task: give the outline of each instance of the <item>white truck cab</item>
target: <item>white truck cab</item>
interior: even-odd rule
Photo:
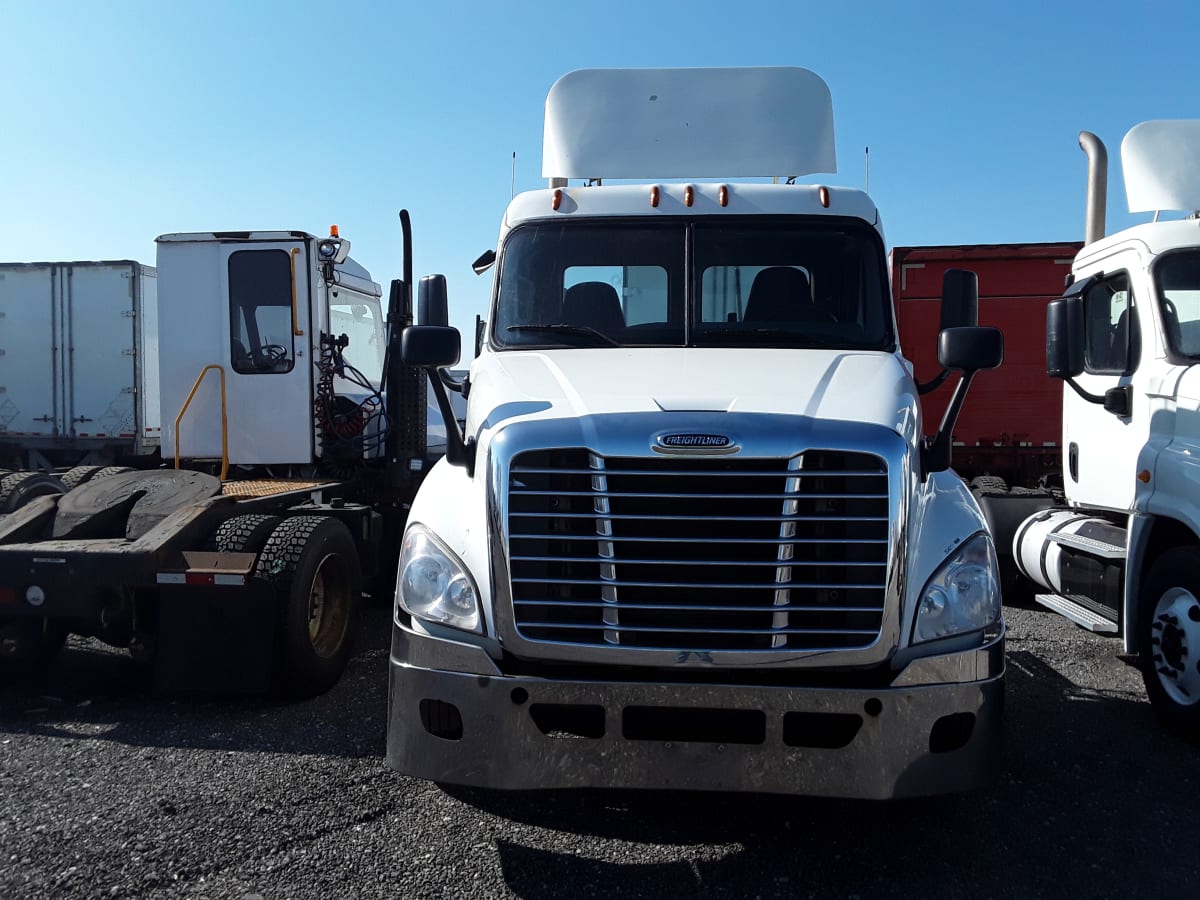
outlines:
[[[899,352],[880,219],[871,199],[859,190],[793,183],[796,176],[834,171],[832,105],[826,83],[803,68],[584,70],[560,78],[547,99],[544,166],[549,187],[516,196],[501,223],[494,284],[485,338],[462,383],[443,374],[459,356],[459,335],[446,326],[444,278],[422,279],[419,321],[403,335],[405,363],[428,367],[448,422],[448,455],[429,472],[412,506],[399,563],[390,672],[388,761],[396,770],[435,781],[503,788],[617,787],[740,790],[884,798],[964,789],[987,781],[996,767],[1003,692],[1004,642],[995,554],[978,506],[949,466],[950,430],[972,375],[1002,361],[1000,332],[973,324],[971,278],[954,279],[943,302],[942,365],[963,373],[946,423],[926,441],[911,367]],[[465,429],[455,427],[446,388],[467,396]]]
[[[1087,242],[1072,266],[1072,282],[1062,298],[1051,303],[1047,319],[1047,374],[1065,380],[1063,418],[1065,507],[1027,518],[1014,537],[1014,555],[1022,572],[1045,590],[1037,600],[1091,630],[1121,636],[1125,652],[1139,655],[1149,698],[1168,726],[1200,738],[1200,464],[1200,211],[1200,119],[1144,122],[1125,135],[1121,153],[1130,212],[1156,212],[1154,221],[1103,236],[1107,154],[1098,137],[1084,131],[1079,140],[1091,159]],[[1159,212],[1183,211],[1187,218],[1162,220]]]
[[[162,281],[173,287],[159,297],[158,340],[163,457],[220,459],[233,466],[306,466],[316,461],[381,455],[379,401],[386,343],[382,289],[349,254],[350,242],[338,236],[336,226],[328,239],[297,231],[173,233],[157,237],[157,265]],[[339,335],[348,343],[337,346]]]

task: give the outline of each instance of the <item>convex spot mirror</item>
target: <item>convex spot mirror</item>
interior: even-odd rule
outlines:
[[[938,363],[946,369],[972,371],[997,368],[1003,362],[1004,354],[1003,334],[999,329],[988,326],[964,326],[944,329],[939,335],[938,348]]]
[[[418,325],[404,329],[401,340],[401,359],[405,365],[420,368],[447,368],[459,362],[461,351],[461,338],[457,329],[445,326]]]

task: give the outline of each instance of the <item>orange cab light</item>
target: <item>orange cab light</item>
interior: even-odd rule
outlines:
[[[819,189],[818,194],[820,203],[823,208],[829,208],[830,204],[830,196],[829,189],[822,185]]]
[[[685,206],[689,208],[693,206],[695,197],[694,196],[695,193],[693,185],[686,185],[684,192],[684,196]]]
[[[339,226],[335,224],[330,226],[330,237],[337,238],[339,237]]]
[[[653,186],[650,191],[650,206],[653,208],[657,208],[660,201],[660,188],[657,186]]]
[[[724,207],[728,206],[729,192],[727,185],[721,185],[719,189],[719,206]]]
[[[552,209],[556,211],[560,208],[563,196],[563,191],[557,188],[554,192],[552,202]]]
[[[1151,479],[1151,474],[1149,470],[1143,470],[1137,474],[1137,478],[1140,482],[1144,483],[1149,483]]]

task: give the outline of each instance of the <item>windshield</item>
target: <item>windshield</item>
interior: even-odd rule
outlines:
[[[894,344],[881,244],[873,229],[861,223],[826,218],[780,217],[747,221],[722,217],[721,221],[661,220],[653,223],[622,221],[532,224],[516,228],[505,241],[491,339],[497,348],[649,346],[798,347],[893,350]]]
[[[1190,357],[1200,357],[1200,250],[1189,250],[1170,253],[1162,258],[1155,267],[1155,273],[1167,339],[1172,350],[1177,354]]]
[[[344,360],[359,370],[372,382],[378,383],[381,375],[385,348],[385,331],[380,303],[377,298],[339,286],[330,291],[330,330],[333,335],[345,334],[350,340],[343,354]]]

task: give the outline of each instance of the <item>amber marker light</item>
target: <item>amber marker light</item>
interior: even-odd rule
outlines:
[[[1137,479],[1144,484],[1148,484],[1151,480],[1151,473],[1147,470],[1143,470],[1137,474]]]
[[[695,191],[693,185],[687,185],[684,190],[684,198],[685,206],[689,208],[693,206],[695,197]]]
[[[562,202],[563,192],[560,188],[554,191],[552,202],[552,209],[555,211],[559,210]]]
[[[659,207],[660,197],[660,188],[657,186],[653,186],[650,191],[650,207],[655,208]]]
[[[728,206],[729,196],[729,188],[725,185],[721,185],[719,189],[719,206],[724,207]]]
[[[820,203],[823,208],[829,208],[830,204],[830,196],[829,189],[822,185],[819,189],[818,194]]]

